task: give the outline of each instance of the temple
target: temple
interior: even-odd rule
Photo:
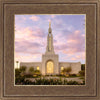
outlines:
[[[26,66],[27,68],[27,72],[26,70],[27,74],[30,67],[34,67],[34,69],[40,70],[41,74],[44,75],[55,75],[60,74],[63,69],[69,67],[71,67],[72,71],[71,70],[71,74],[77,74],[81,69],[81,63],[79,62],[59,62],[59,55],[55,54],[54,50],[53,41],[53,37],[51,25],[51,21],[49,24],[49,26],[47,38],[47,43],[46,50],[45,54],[42,55],[42,62],[20,62],[20,66]]]

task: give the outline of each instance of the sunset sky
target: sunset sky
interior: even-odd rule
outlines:
[[[47,41],[47,37],[49,25],[49,21],[51,21],[52,32],[53,36],[54,46],[55,53],[59,55],[59,61],[68,62],[78,62],[85,63],[85,15],[15,15],[15,59],[16,61],[25,62],[38,62],[42,61],[42,54],[44,54],[46,50]]]

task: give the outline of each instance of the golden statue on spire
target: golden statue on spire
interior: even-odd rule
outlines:
[[[53,32],[52,31],[51,26],[51,21],[49,21],[49,33]]]

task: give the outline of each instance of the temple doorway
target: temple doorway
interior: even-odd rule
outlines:
[[[48,61],[47,64],[47,74],[52,74],[54,71],[54,65],[52,61]]]

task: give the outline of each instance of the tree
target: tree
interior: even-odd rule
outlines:
[[[66,75],[66,68],[65,68],[61,71],[62,75]]]
[[[24,75],[26,70],[26,66],[21,66],[20,69],[22,75]]]
[[[80,70],[82,71],[79,71],[80,76],[85,76],[85,70]]]
[[[85,64],[81,64],[81,70],[85,70]]]
[[[31,67],[30,66],[29,71],[31,74],[34,74],[34,69],[35,68]]]
[[[15,77],[16,77],[20,76],[21,72],[20,69],[16,68],[15,71]]]
[[[36,70],[35,69],[34,74],[39,75],[41,74],[40,70]]]
[[[71,67],[66,67],[68,68],[64,68],[62,71],[63,75],[70,74],[71,70],[72,71]]]
[[[69,67],[65,69],[68,74],[70,74],[71,70],[72,71],[71,67]]]

